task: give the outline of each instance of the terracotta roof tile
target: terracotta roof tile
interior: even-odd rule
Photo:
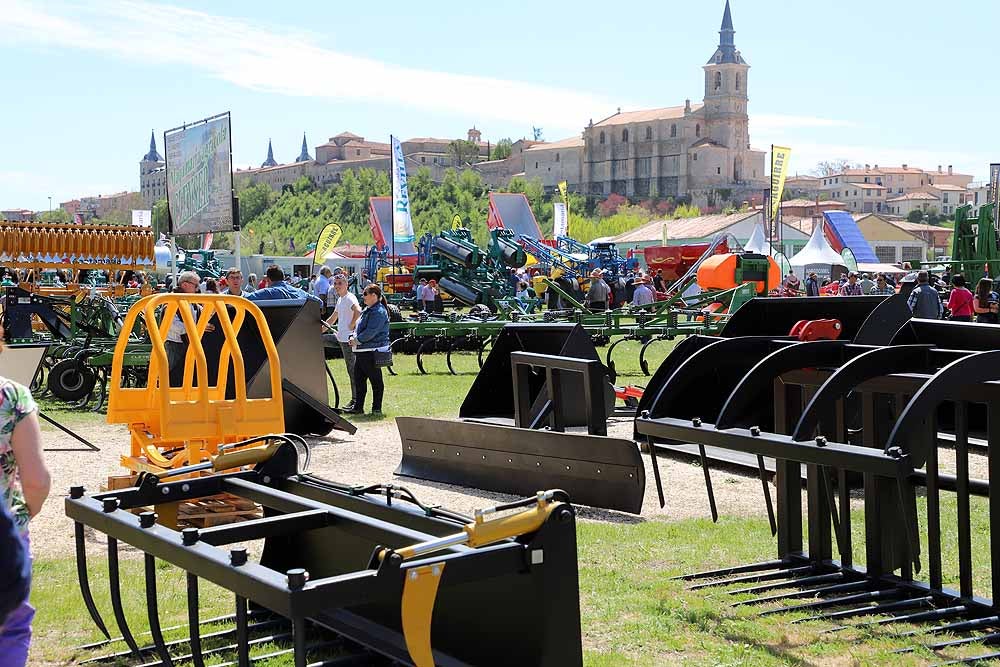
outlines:
[[[685,117],[685,106],[669,107],[618,113],[595,124],[594,127],[601,127],[653,121],[657,120],[678,119]],[[691,104],[691,111],[695,112],[702,108],[704,104]]]

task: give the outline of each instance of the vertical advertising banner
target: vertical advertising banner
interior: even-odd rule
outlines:
[[[461,215],[456,213],[453,218],[451,227],[454,231],[463,227],[463,221]]]
[[[565,202],[553,202],[554,212],[554,218],[553,237],[557,238],[560,236],[568,236],[568,211]]]
[[[561,231],[554,231],[554,236],[557,237],[561,235],[565,236],[569,236],[569,212],[568,189],[567,181],[563,180],[558,183],[558,189],[560,193],[564,210],[565,223]],[[557,206],[556,216],[559,215]],[[559,229],[558,224],[554,228]]]
[[[990,163],[990,176],[987,197],[987,203],[992,203],[996,204],[1000,203],[1000,163]]]
[[[399,139],[393,136],[391,140],[392,164],[392,230],[394,243],[412,243],[415,238],[410,211],[405,160]]]
[[[170,215],[170,234],[175,235],[203,234],[216,231],[230,231],[234,229],[230,118],[228,113],[164,132],[168,207]]]
[[[788,164],[790,159],[791,149],[787,147],[772,146],[771,177],[770,199],[771,215],[771,220],[777,219],[788,169]]]
[[[336,223],[328,223],[321,232],[316,243],[314,254],[313,263],[322,265],[324,263],[329,252],[333,250],[342,235],[342,228]]]

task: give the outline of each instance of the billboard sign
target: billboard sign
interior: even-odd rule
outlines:
[[[229,112],[165,132],[164,136],[170,233],[174,235],[204,234],[209,232],[234,230],[232,169],[231,164],[231,130]]]

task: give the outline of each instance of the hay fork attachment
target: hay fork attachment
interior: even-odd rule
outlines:
[[[357,488],[301,473],[297,447],[277,435],[281,445],[223,452],[216,467],[228,467],[238,457],[260,459],[253,468],[193,478],[147,475],[133,488],[89,496],[76,486],[66,502],[66,513],[77,523],[109,536],[109,563],[116,561],[118,541],[143,551],[152,646],[139,646],[121,614],[120,585],[112,581],[112,602],[123,638],[133,656],[157,656],[161,665],[188,659],[198,664],[204,637],[198,619],[199,579],[206,579],[231,591],[236,600],[232,649],[239,664],[250,664],[261,623],[277,622],[276,641],[286,642],[296,665],[306,665],[306,657],[334,647],[363,664],[450,665],[582,665],[574,513],[565,494],[556,490],[480,513],[473,521],[416,502],[407,491],[386,487]],[[264,518],[207,528],[175,530],[159,524],[151,511],[135,516],[130,510],[148,506],[163,498],[188,500],[224,492],[254,500],[265,507]],[[187,573],[189,640],[164,643],[156,607],[156,558],[175,564]],[[263,540],[260,562],[249,559],[246,543]],[[512,632],[520,641],[504,641]],[[80,591],[90,591],[83,577]]]

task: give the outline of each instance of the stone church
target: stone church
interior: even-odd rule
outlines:
[[[704,95],[702,103],[645,110],[619,112],[598,122],[591,121],[579,137],[534,146],[524,151],[525,175],[528,179],[539,178],[547,189],[555,188],[559,181],[566,180],[573,191],[600,197],[615,193],[637,200],[649,197],[689,197],[696,203],[719,203],[743,200],[767,187],[765,176],[765,151],[751,150],[747,114],[749,65],[736,47],[730,6],[727,0],[717,49],[704,67]]]

